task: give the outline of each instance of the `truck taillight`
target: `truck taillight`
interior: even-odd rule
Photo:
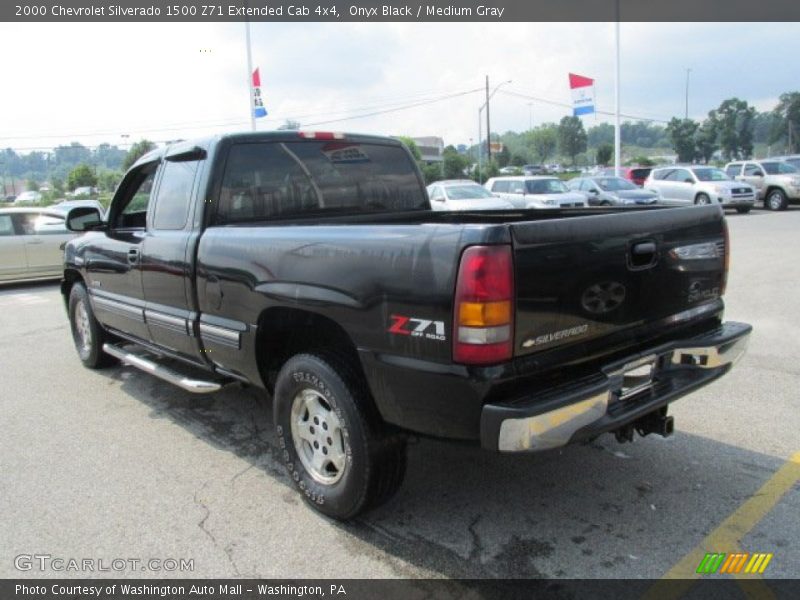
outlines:
[[[494,364],[510,359],[513,354],[514,296],[513,266],[511,248],[507,245],[491,246],[473,246],[466,249],[462,255],[457,277],[454,307],[454,337],[453,354],[454,362],[468,364]]]
[[[720,291],[720,296],[725,293],[727,283],[730,257],[730,237],[727,222],[724,218],[722,223],[723,227],[724,253],[724,267]]]
[[[344,139],[345,137],[344,133],[333,132],[305,131],[299,132],[300,137],[308,139],[325,140]]]

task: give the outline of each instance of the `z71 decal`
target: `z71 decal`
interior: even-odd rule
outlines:
[[[405,335],[415,337],[422,337],[433,340],[442,341],[446,341],[445,332],[445,326],[443,321],[436,321],[399,315],[391,315],[392,324],[387,331],[392,334]]]

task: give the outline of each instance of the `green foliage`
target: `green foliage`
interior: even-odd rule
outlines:
[[[512,154],[510,162],[511,165],[517,167],[521,167],[527,164],[526,156],[520,154]]]
[[[97,185],[97,178],[91,167],[86,164],[81,164],[74,168],[69,174],[67,178],[67,186],[71,191],[79,187],[88,186],[93,187]]]
[[[787,144],[787,152],[794,153],[800,152],[800,92],[795,91],[782,94],[779,99],[779,103],[773,112],[774,118],[770,134],[770,142],[775,142],[785,138]]]
[[[458,179],[464,177],[464,171],[468,165],[468,159],[463,155],[459,154],[457,150],[452,146],[446,146],[443,151],[443,159],[442,170],[444,179]]]
[[[276,129],[281,130],[299,130],[301,127],[301,123],[294,120],[288,119]]]
[[[627,166],[637,166],[648,167],[655,166],[655,162],[649,158],[645,156],[635,156],[624,163]]]
[[[559,152],[566,156],[570,157],[573,165],[575,164],[576,156],[581,153],[586,151],[587,147],[587,135],[582,122],[578,117],[572,116],[566,116],[561,119],[558,128],[558,144]]]
[[[498,166],[502,168],[508,165],[511,159],[511,154],[508,147],[504,144],[502,150],[497,154],[496,158]]]
[[[134,143],[125,157],[121,166],[123,172],[128,170],[139,158],[156,147],[154,143],[145,139],[143,139],[138,142]]]
[[[709,113],[709,119],[712,123],[717,133],[717,139],[724,157],[728,159],[744,159],[752,156],[753,148],[753,122],[756,112],[747,102],[736,98],[730,98],[722,102],[719,107]]]
[[[695,157],[702,160],[707,165],[717,149],[717,132],[716,123],[711,119],[707,119],[700,125],[695,134]]]
[[[604,144],[599,146],[596,153],[596,162],[598,165],[607,166],[611,161],[613,156],[614,150],[613,145],[609,144]]]
[[[424,163],[419,163],[426,186],[436,181],[442,180],[444,178],[441,164],[437,163],[428,164]]]
[[[678,162],[690,163],[694,160],[696,152],[695,145],[695,136],[698,126],[696,122],[690,119],[678,119],[673,117],[668,124],[666,129],[670,139],[673,149],[678,156]]]
[[[419,161],[421,158],[421,154],[416,143],[412,138],[405,136],[398,136],[397,139],[403,143],[408,148],[415,160]]]
[[[122,174],[120,171],[104,169],[98,173],[98,186],[101,191],[106,192],[113,192],[122,178]]]
[[[27,179],[25,185],[25,189],[28,191],[38,191],[39,187],[39,186],[36,181],[35,181],[31,179]]]
[[[553,123],[541,125],[526,133],[526,142],[531,154],[536,162],[541,164],[547,161],[556,151],[558,144],[558,127]]]

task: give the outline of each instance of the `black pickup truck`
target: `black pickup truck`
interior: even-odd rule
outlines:
[[[722,320],[729,251],[726,225],[720,206],[433,212],[413,158],[400,142],[388,138],[315,132],[273,132],[231,135],[174,144],[145,155],[124,175],[104,222],[94,208],[74,208],[66,219],[71,230],[87,232],[66,245],[63,290],[77,352],[86,367],[97,368],[118,359],[196,393],[212,392],[229,382],[243,382],[268,390],[285,467],[311,506],[330,516],[345,520],[388,499],[403,481],[407,433],[474,442],[493,452],[540,451],[614,432],[621,442],[650,433],[671,434],[667,404],[725,374],[745,349],[751,326]]]

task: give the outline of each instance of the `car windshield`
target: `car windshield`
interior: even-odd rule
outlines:
[[[539,180],[526,180],[526,190],[528,194],[554,194],[567,192],[568,190],[564,183],[560,180],[556,179],[543,179]]]
[[[598,178],[594,180],[596,183],[602,190],[607,191],[636,190],[637,186],[622,178],[616,177],[609,177],[605,178]]]
[[[696,168],[692,170],[699,181],[726,181],[730,179],[724,171],[716,168]]]
[[[791,174],[800,172],[797,168],[787,163],[783,162],[763,162],[762,165],[764,169],[767,173],[772,175],[777,174]]]
[[[444,189],[449,200],[464,200],[490,198],[495,197],[490,192],[481,186],[476,184],[466,184],[462,185],[458,185],[446,186]]]

